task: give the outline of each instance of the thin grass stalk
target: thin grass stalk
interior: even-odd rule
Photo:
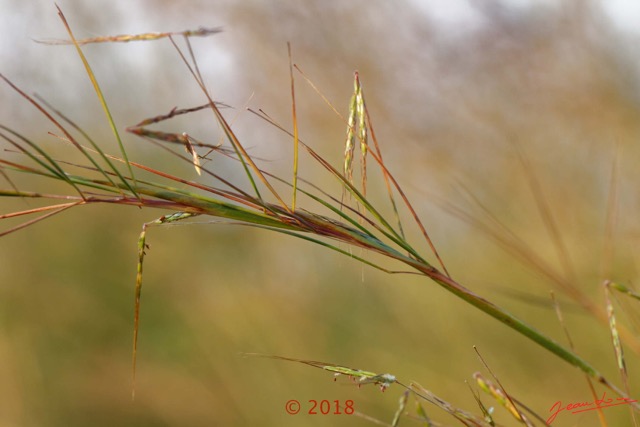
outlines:
[[[293,140],[293,178],[292,185],[293,189],[291,210],[296,211],[296,200],[297,194],[298,174],[299,150],[299,143],[298,126],[296,110],[295,87],[293,72],[292,54],[290,42],[287,43],[288,53],[290,74],[292,105]]]
[[[537,177],[529,159],[523,149],[514,143],[513,146],[520,162],[538,210],[548,234],[551,239],[561,265],[568,282],[573,283],[577,283],[577,276],[567,248],[556,221],[552,213],[548,199],[545,195],[540,182]]]
[[[4,134],[0,132],[0,136],[34,161],[47,170],[53,175],[60,179],[65,181],[71,185],[78,193],[83,198],[83,192],[69,180],[67,178],[63,170],[59,166],[46,152],[23,136],[1,124],[0,128],[10,133],[14,136],[21,140],[35,150],[38,154],[40,156],[49,162],[49,165],[41,160],[35,155],[30,152],[21,145]],[[2,161],[5,164],[9,164],[9,162]]]

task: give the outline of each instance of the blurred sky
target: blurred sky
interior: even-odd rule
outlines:
[[[478,25],[483,21],[482,14],[478,13],[477,5],[482,4],[499,8],[518,10],[527,9],[535,6],[556,7],[564,3],[553,0],[517,0],[483,1],[453,0],[444,3],[437,0],[411,0],[416,6],[427,14],[435,18],[442,27],[442,31],[452,31],[462,25],[472,23]],[[604,12],[618,28],[637,34],[640,30],[637,25],[640,20],[640,4],[632,0],[613,0],[599,2],[600,6]]]

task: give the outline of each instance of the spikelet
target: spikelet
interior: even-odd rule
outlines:
[[[353,164],[355,153],[356,137],[360,143],[361,161],[361,174],[363,195],[366,194],[366,157],[368,148],[367,139],[368,137],[365,106],[362,88],[360,84],[358,72],[354,72],[354,92],[350,100],[349,109],[347,133],[345,145],[344,160],[344,174],[348,181],[353,184]]]

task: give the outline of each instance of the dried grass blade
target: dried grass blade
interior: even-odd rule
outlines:
[[[613,264],[614,248],[613,238],[618,219],[619,178],[620,160],[622,147],[620,141],[618,141],[613,161],[609,186],[605,224],[604,239],[601,267],[601,277],[607,278],[612,276],[611,269]]]
[[[335,114],[339,117],[346,123],[346,121],[344,117],[335,107],[324,95],[311,80],[301,69],[297,64],[292,65],[303,77],[312,88],[323,100]]]
[[[489,237],[509,254],[526,266],[545,277],[586,309],[600,319],[606,319],[604,312],[597,307],[581,290],[577,288],[544,260],[527,244],[493,215],[486,206],[471,193],[466,191],[467,196],[471,198],[472,203],[478,206],[489,219],[490,223],[472,215],[466,210],[454,205],[449,202],[441,200],[437,202],[443,209],[479,230]]]
[[[194,167],[197,174],[201,176],[202,174],[202,169],[199,157],[192,143],[189,135],[185,131],[181,136],[181,140],[184,146],[186,151],[192,156],[192,163]]]
[[[451,277],[441,257],[427,231],[408,198],[394,177],[387,168],[381,158],[376,153],[370,152],[371,157],[375,160],[383,172],[384,176],[391,182],[402,199],[405,205],[411,214],[415,222],[418,226],[423,236],[427,242],[439,265],[447,276]],[[375,143],[376,139],[372,137]],[[375,151],[379,151],[378,147]],[[398,222],[400,224],[399,219]]]
[[[550,294],[556,315],[564,332],[568,343],[570,348],[573,350],[574,346],[570,335],[565,323],[561,308],[557,300],[553,291]]]
[[[195,30],[188,30],[180,32],[156,32],[137,34],[133,35],[127,34],[112,36],[106,36],[83,39],[73,41],[65,40],[34,40],[38,43],[53,45],[65,45],[76,44],[80,45],[100,43],[111,42],[120,42],[125,43],[135,41],[146,41],[157,40],[162,38],[166,38],[170,36],[177,36],[181,35],[185,37],[203,37],[222,32],[222,28],[208,28],[202,27]]]
[[[368,109],[363,99],[364,110],[366,115],[366,121],[368,125],[369,132],[375,148],[377,157],[382,170],[386,188],[394,215],[398,226],[399,233],[403,240],[406,240],[402,224],[391,185],[391,179],[390,174],[384,163],[382,153],[373,127]]]
[[[561,264],[565,275],[569,282],[576,283],[576,275],[574,266],[563,238],[556,221],[551,211],[550,204],[535,173],[535,170],[526,154],[521,147],[514,143],[513,145],[524,172],[536,205],[545,227],[552,241]]]
[[[2,237],[32,225],[45,219],[62,212],[68,209],[79,205],[84,203],[82,200],[77,202],[69,203],[46,208],[42,208],[39,210],[33,210],[29,213],[35,212],[43,210],[53,209],[54,210],[31,220],[25,222],[2,232],[0,232],[0,237]],[[24,211],[17,214],[26,214],[27,212]],[[4,219],[1,216],[0,219]]]

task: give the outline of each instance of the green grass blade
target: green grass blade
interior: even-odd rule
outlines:
[[[386,269],[374,263],[340,248],[318,239],[302,234],[278,228],[273,228],[256,224],[250,224],[253,226],[270,230],[295,237],[300,239],[305,240],[330,249],[362,263],[389,274],[406,274],[411,273],[404,271],[395,271]]]
[[[113,134],[117,140],[120,151],[126,164],[130,175],[135,185],[135,177],[122,140],[118,131],[107,103],[91,67],[75,37],[65,17],[60,8],[56,5],[60,17],[75,47],[78,54],[82,61],[88,76],[93,86],[100,103],[104,111]],[[135,191],[128,181],[124,180],[123,183],[127,188],[130,191],[137,196]]]
[[[296,202],[298,175],[299,140],[296,110],[295,89],[293,73],[293,69],[291,47],[290,43],[287,43],[288,51],[290,74],[291,87],[292,105],[293,138],[294,155],[293,164],[293,179],[292,183],[293,187],[292,204],[291,210],[296,211]]]
[[[373,233],[358,221],[336,206],[340,204],[338,200],[331,198],[337,204],[332,204],[321,198],[305,190],[298,188],[298,191],[324,206],[349,223],[362,232],[372,237],[376,237]],[[426,261],[404,240],[399,239],[398,236],[390,233],[358,212],[354,210],[353,211],[358,217],[366,222],[393,242],[405,250],[418,260],[426,263]],[[290,185],[289,183],[273,175],[269,174],[271,177],[280,181],[286,185]],[[321,191],[321,190],[316,187],[316,190]],[[330,198],[332,197],[326,194],[325,195]]]
[[[0,136],[19,150],[35,162],[47,170],[58,179],[66,181],[69,184],[78,192],[81,197],[85,197],[82,192],[68,177],[64,170],[59,166],[55,160],[51,158],[48,154],[37,145],[18,133],[3,125],[0,125],[0,128],[10,133],[25,143],[34,150],[42,157],[47,160],[49,164],[44,162],[7,136],[1,133]],[[39,174],[43,174],[40,171]]]

